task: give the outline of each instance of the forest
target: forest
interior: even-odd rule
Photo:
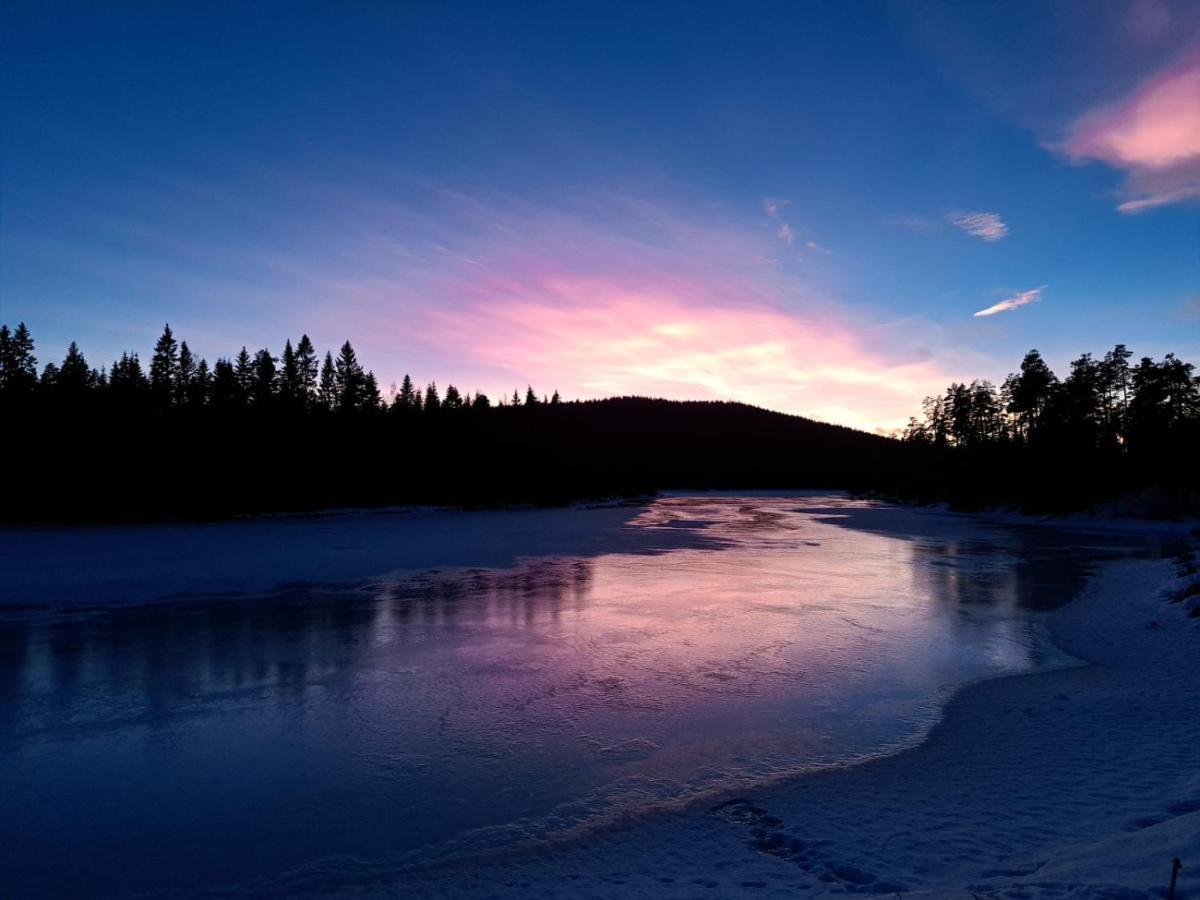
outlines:
[[[922,415],[911,419],[904,435],[907,442],[929,448],[936,455],[936,476],[914,478],[908,492],[924,498],[943,500],[966,509],[1006,503],[1037,511],[1077,510],[1098,502],[1123,498],[1134,503],[1129,510],[1171,515],[1197,511],[1200,506],[1197,490],[1200,437],[1200,379],[1194,375],[1194,366],[1169,353],[1159,362],[1144,356],[1134,365],[1128,348],[1120,343],[1098,360],[1087,352],[1070,362],[1069,372],[1060,380],[1037,350],[1031,350],[998,389],[987,380],[951,384],[943,395],[924,398]]]
[[[137,353],[126,353],[109,366],[94,368],[74,342],[60,361],[39,366],[33,338],[24,323],[0,328],[0,413],[5,423],[8,476],[2,514],[6,521],[141,521],[421,503],[478,506],[519,503],[551,504],[649,494],[662,489],[837,488],[920,503],[945,502],[960,510],[1006,505],[1032,512],[1062,512],[1135,495],[1141,512],[1168,516],[1199,508],[1194,453],[1200,433],[1200,384],[1191,365],[1169,354],[1159,362],[1144,357],[1135,366],[1123,344],[1098,359],[1084,353],[1061,381],[1034,350],[998,389],[986,381],[951,385],[942,396],[925,398],[922,417],[912,419],[901,440],[730,402],[684,402],[632,397],[570,402],[529,388],[498,400],[431,383],[419,388],[408,375],[384,395],[373,373],[363,369],[350,342],[321,356],[306,334],[279,351],[243,349],[210,365],[165,327],[145,367]]]

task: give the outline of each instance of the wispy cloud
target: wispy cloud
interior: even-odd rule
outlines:
[[[805,242],[805,247],[811,252],[826,256],[832,256],[832,251],[814,241],[810,240]]]
[[[777,231],[777,236],[780,240],[789,245],[793,243],[795,238],[795,234],[791,228],[787,223],[782,223]]]
[[[1200,52],[1195,52],[1190,58],[1158,74],[1119,102],[1088,112],[1071,126],[1069,136],[1059,149],[1073,162],[1099,160],[1127,173],[1119,210],[1126,213],[1135,213],[1200,197]]]
[[[946,214],[947,221],[961,229],[971,236],[977,237],[986,242],[995,242],[1004,238],[1008,233],[1008,227],[997,213],[991,212],[953,212]]]
[[[791,201],[770,197],[764,199],[763,204],[763,209],[767,216],[773,219],[778,219],[780,216],[780,211],[785,207],[789,205]]]
[[[1000,313],[1013,310],[1030,304],[1039,301],[1046,286],[1044,285],[1027,291],[1019,292],[1008,298],[974,313],[974,317],[987,317]]]

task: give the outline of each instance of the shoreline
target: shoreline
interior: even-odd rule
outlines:
[[[462,862],[451,872],[421,868],[400,872],[401,883],[381,885],[366,896],[437,896],[808,897],[904,892],[923,897],[965,898],[973,894],[1028,900],[1064,897],[1157,897],[1167,886],[1172,856],[1185,858],[1176,900],[1200,894],[1200,718],[1187,712],[1200,707],[1200,672],[1194,664],[1200,625],[1163,596],[1177,566],[1169,560],[1120,560],[1100,565],[1079,598],[1046,616],[1052,642],[1083,665],[989,679],[962,687],[943,705],[939,720],[920,743],[887,757],[801,777],[785,785],[753,790],[710,809],[698,809],[610,830],[578,845],[550,847],[509,859]]]

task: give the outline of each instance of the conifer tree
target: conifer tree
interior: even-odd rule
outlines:
[[[441,407],[441,402],[435,382],[431,382],[427,387],[425,394],[423,406],[423,411],[427,413],[435,413],[439,411]]]
[[[399,412],[412,411],[420,406],[419,397],[414,387],[411,377],[405,373],[403,380],[395,398],[394,406]]]
[[[336,407],[339,411],[348,412],[361,408],[365,389],[365,375],[349,340],[343,344],[334,367],[336,398]]]
[[[254,358],[250,397],[252,404],[261,408],[270,406],[275,396],[277,388],[277,380],[276,361],[268,349],[264,348],[256,352]]]
[[[188,402],[192,394],[192,387],[196,374],[196,363],[186,341],[180,343],[175,403],[182,406]]]
[[[38,382],[37,360],[33,353],[34,343],[31,335],[24,322],[20,322],[15,330],[10,333],[6,325],[0,332],[0,388],[11,391],[24,391],[32,389]]]
[[[149,370],[150,388],[153,402],[159,409],[173,405],[179,381],[179,348],[168,323],[155,345]]]
[[[234,359],[233,366],[233,371],[239,394],[238,403],[245,404],[250,399],[254,378],[254,367],[252,359],[244,345]]]
[[[79,397],[97,381],[75,341],[71,341],[59,371],[59,385],[65,395]]]
[[[230,409],[240,406],[244,395],[238,380],[234,365],[228,358],[218,358],[213,368],[210,390],[209,394],[211,403],[215,408],[224,409]]]
[[[337,401],[337,380],[332,355],[327,351],[321,368],[316,396],[316,404],[318,408],[325,410],[333,410]]]
[[[196,368],[194,376],[190,381],[188,388],[187,404],[194,407],[202,407],[208,405],[210,393],[212,378],[207,361],[202,358]]]
[[[377,412],[382,408],[383,402],[374,371],[368,371],[365,375],[363,381],[361,407],[365,412]]]
[[[452,384],[447,386],[444,399],[442,404],[444,409],[456,410],[461,409],[464,404],[461,396],[457,388]]]
[[[296,349],[296,362],[299,375],[300,397],[301,402],[306,408],[312,405],[315,401],[318,379],[318,362],[313,344],[306,333],[301,338]]]

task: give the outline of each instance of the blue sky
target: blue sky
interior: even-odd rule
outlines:
[[[869,428],[895,426],[950,378],[1001,377],[1034,345],[1061,368],[1072,355],[1126,341],[1137,354],[1200,356],[1200,12],[1194,4],[1140,0],[1120,3],[588,4],[203,4],[189,10],[170,4],[7,4],[3,14],[0,319],[30,324],[44,363],[75,338],[96,366],[128,349],[146,352],[164,321],[209,359],[308,333],[324,348],[350,338],[384,384],[405,374],[495,394],[529,382],[576,397],[635,392],[681,397],[729,397]],[[1031,300],[983,317],[974,314],[1017,297]]]

